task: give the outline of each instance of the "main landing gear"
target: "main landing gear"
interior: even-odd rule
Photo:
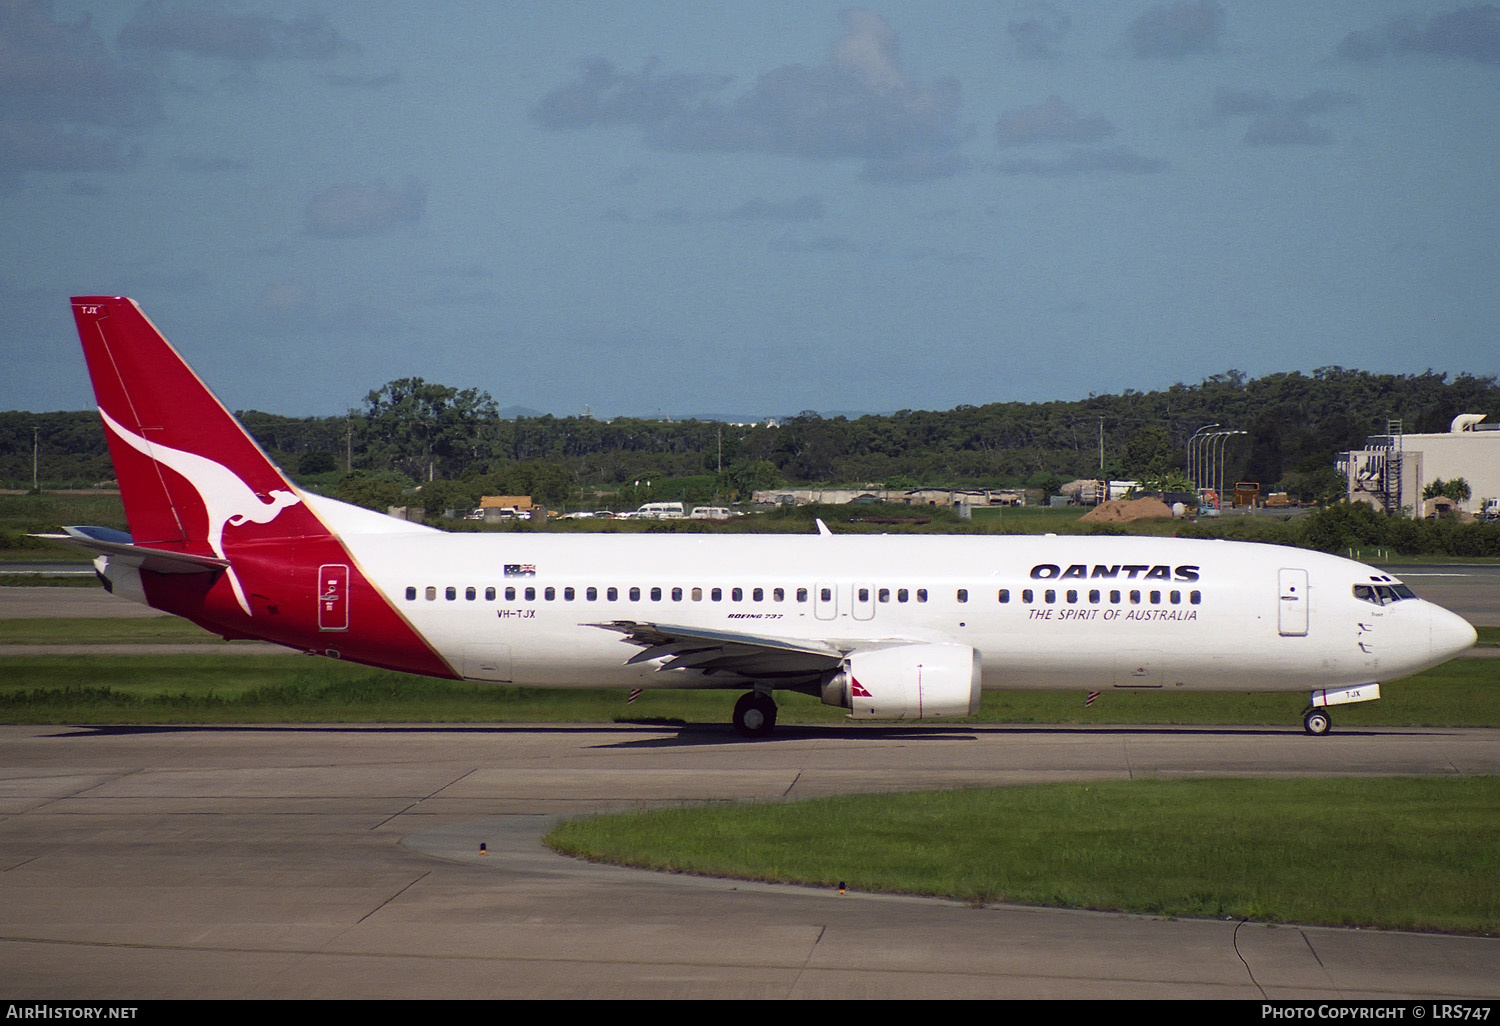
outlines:
[[[1325,735],[1331,730],[1331,718],[1324,708],[1310,708],[1305,713],[1303,718],[1304,728],[1308,734],[1315,736]]]
[[[770,734],[776,725],[777,707],[770,695],[756,691],[751,691],[742,696],[736,704],[733,715],[733,723],[736,733],[746,738],[764,737]]]

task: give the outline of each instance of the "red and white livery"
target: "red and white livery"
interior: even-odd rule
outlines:
[[[228,638],[257,638],[324,655],[430,676],[558,687],[744,689],[733,719],[742,735],[766,734],[775,726],[775,689],[809,693],[860,718],[910,719],[966,716],[977,711],[981,689],[1300,691],[1311,695],[1303,724],[1312,734],[1328,731],[1327,706],[1379,697],[1379,684],[1442,663],[1475,643],[1475,630],[1459,616],[1418,598],[1390,574],[1349,560],[1305,550],[1238,542],[1120,537],[835,536],[823,528],[818,535],[446,533],[305,492],[277,468],[132,301],[122,297],[79,297],[72,304],[122,493],[130,533],[87,527],[66,528],[73,541],[93,551],[101,578],[114,593],[181,616]]]

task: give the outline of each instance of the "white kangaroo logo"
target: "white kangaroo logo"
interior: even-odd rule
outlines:
[[[101,408],[100,412],[107,427],[133,449],[165,465],[189,481],[197,491],[208,515],[208,543],[218,557],[227,559],[222,546],[224,525],[241,526],[249,522],[264,524],[272,522],[282,509],[302,501],[298,495],[282,489],[272,489],[269,503],[254,492],[235,474],[224,466],[201,455],[150,442],[119,424]],[[254,615],[232,566],[227,571],[233,592],[239,604],[247,615]]]

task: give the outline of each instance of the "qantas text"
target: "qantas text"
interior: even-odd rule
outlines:
[[[1123,564],[1110,565],[1096,564],[1091,568],[1082,564],[1073,564],[1064,568],[1054,564],[1038,564],[1030,569],[1030,578],[1039,580],[1060,579],[1114,579],[1122,576],[1130,581],[1135,579],[1191,582],[1200,580],[1199,565],[1181,565],[1174,567],[1165,565]]]

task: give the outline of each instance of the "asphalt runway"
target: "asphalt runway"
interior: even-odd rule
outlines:
[[[549,853],[537,839],[557,818],[665,803],[792,798],[960,785],[1204,775],[1467,774],[1500,772],[1500,730],[1350,730],[1315,739],[1294,728],[787,727],[769,742],[742,743],[720,727],[611,726],[213,727],[132,728],[0,727],[0,995],[23,999],[386,998],[1024,998],[1427,999],[1492,998],[1500,993],[1500,940],[988,906],[687,877],[589,865]]]

